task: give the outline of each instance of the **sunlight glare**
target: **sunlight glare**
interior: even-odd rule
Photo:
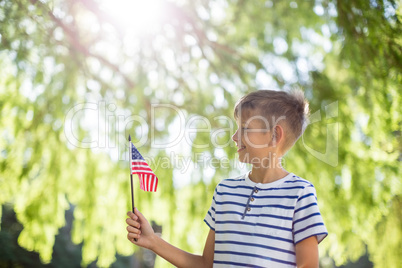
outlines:
[[[115,21],[126,31],[132,34],[142,34],[152,32],[160,25],[162,16],[163,16],[162,10],[163,6],[162,0],[103,0],[101,7],[102,10],[112,16]]]

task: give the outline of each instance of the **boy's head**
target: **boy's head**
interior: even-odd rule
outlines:
[[[236,120],[242,117],[250,118],[252,120],[254,117],[264,123],[262,127],[272,132],[273,139],[275,136],[275,126],[280,125],[283,130],[283,140],[281,148],[280,147],[282,154],[285,154],[294,144],[303,133],[308,123],[309,107],[308,103],[304,96],[303,92],[299,90],[290,92],[267,90],[258,90],[244,96],[236,103],[234,111],[234,116]]]

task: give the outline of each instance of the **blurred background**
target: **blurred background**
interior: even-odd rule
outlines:
[[[172,267],[148,251],[138,249],[126,239],[125,218],[131,206],[127,137],[130,133],[135,144],[159,178],[158,192],[154,193],[139,191],[138,178],[134,177],[136,205],[166,240],[183,249],[201,254],[208,229],[203,219],[209,207],[215,186],[220,180],[244,173],[250,166],[238,163],[235,145],[230,138],[236,129],[232,107],[242,95],[257,89],[291,90],[301,88],[310,102],[311,121],[304,135],[284,159],[285,168],[311,181],[316,187],[320,207],[329,235],[320,245],[320,267],[402,267],[402,191],[401,174],[402,47],[401,2],[391,0],[307,1],[178,0],[0,0],[0,267]]]

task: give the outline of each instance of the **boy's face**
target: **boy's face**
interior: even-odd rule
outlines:
[[[245,163],[249,163],[256,165],[267,164],[263,161],[270,161],[273,152],[274,152],[272,144],[272,134],[270,130],[270,126],[268,121],[264,116],[259,115],[257,111],[243,111],[241,115],[237,120],[238,129],[237,130],[232,137],[238,147],[239,161]]]

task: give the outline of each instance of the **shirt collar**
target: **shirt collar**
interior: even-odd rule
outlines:
[[[295,175],[292,173],[290,173],[284,177],[280,179],[273,182],[267,183],[256,183],[250,180],[249,175],[252,172],[250,171],[244,174],[245,183],[249,186],[253,187],[257,187],[259,189],[267,189],[275,187],[281,184],[285,181],[293,177]]]

